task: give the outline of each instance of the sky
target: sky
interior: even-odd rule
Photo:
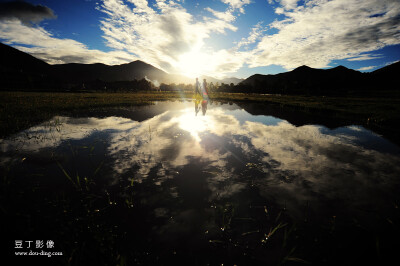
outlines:
[[[246,78],[254,74],[274,74],[289,71],[304,64],[314,68],[330,68],[340,65],[364,72],[375,70],[400,60],[400,0],[200,0],[148,0],[42,0],[8,1],[0,0],[0,41],[52,64],[75,63],[101,63],[112,65],[128,63],[138,59],[172,74],[181,74],[191,77],[206,75],[219,78],[226,77]]]

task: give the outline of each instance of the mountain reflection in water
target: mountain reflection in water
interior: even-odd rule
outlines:
[[[284,210],[292,221],[310,221],[315,224],[339,216],[345,224],[348,216],[363,221],[363,226],[374,229],[378,217],[390,215],[393,204],[399,200],[400,148],[361,126],[349,126],[331,129],[318,125],[295,126],[285,120],[271,116],[250,114],[237,105],[215,104],[209,105],[205,115],[196,116],[192,102],[172,102],[143,108],[159,110],[138,122],[133,115],[117,116],[73,118],[69,117],[55,117],[49,122],[33,127],[10,138],[1,141],[1,167],[6,166],[26,158],[25,167],[16,171],[23,177],[47,167],[44,172],[54,178],[63,178],[63,174],[57,164],[61,164],[67,173],[80,173],[81,177],[90,175],[101,163],[101,175],[104,188],[115,188],[125,183],[146,184],[147,191],[139,197],[142,205],[147,207],[155,218],[164,220],[153,225],[151,235],[159,245],[167,245],[183,239],[196,246],[205,239],[204,232],[210,233],[209,240],[218,236],[217,231],[225,230],[223,222],[216,222],[214,209],[217,203],[235,202],[237,209],[254,208]],[[79,153],[75,147],[88,147]],[[264,236],[258,230],[260,242]],[[134,111],[140,113],[142,109],[138,108]],[[246,210],[240,214],[246,217]]]

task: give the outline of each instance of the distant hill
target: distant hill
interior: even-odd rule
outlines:
[[[220,83],[230,84],[233,83],[235,85],[239,84],[240,82],[244,81],[244,79],[240,79],[235,77],[231,77],[229,78],[225,78],[220,81]]]
[[[258,92],[270,93],[293,94],[336,94],[342,92],[343,90],[354,89],[354,87],[358,87],[362,79],[363,73],[340,66],[330,69],[316,69],[305,66],[301,66],[291,71],[274,75],[254,75],[241,82],[242,85],[248,85]]]
[[[169,74],[144,62],[138,60],[133,62],[125,64],[111,66],[99,63],[93,64],[78,64],[74,63],[55,65],[52,66],[52,73],[59,78],[66,81],[75,82],[84,82],[98,80],[113,82],[116,81],[129,81],[142,79],[146,77],[151,80],[157,80],[160,82],[170,82],[171,78]]]
[[[12,47],[4,44],[0,42],[0,67],[4,70],[15,70],[21,72],[38,72],[47,71],[50,65],[45,62],[30,55]]]
[[[43,61],[32,56],[7,45],[0,43],[0,88],[11,88],[9,89],[19,88],[23,87],[28,89],[33,88],[35,84],[39,84],[48,78],[49,71],[51,66]]]
[[[369,81],[370,86],[378,87],[382,87],[395,89],[400,87],[399,85],[400,65],[400,61],[397,62],[371,72],[369,76]]]
[[[398,75],[400,72],[400,61],[394,63],[376,70],[370,73],[373,75],[379,75],[392,77],[390,76],[394,75]]]
[[[213,77],[207,76],[200,76],[199,79],[201,81],[203,81],[205,78],[208,83],[212,82],[215,86],[216,83],[222,84],[222,83],[226,84],[230,84],[233,83],[235,85],[239,83],[245,79],[240,79],[233,77],[229,78],[219,79]],[[188,82],[192,82],[191,80]]]
[[[364,73],[341,66],[329,69],[316,69],[306,66],[302,66],[288,72],[272,75],[264,75],[256,74],[244,80],[237,86],[236,90],[243,91],[249,91],[261,93],[296,94],[323,95],[330,95],[369,94],[378,90],[388,90],[392,89],[389,85],[393,82],[400,73],[400,67],[399,62],[385,67],[370,73]]]

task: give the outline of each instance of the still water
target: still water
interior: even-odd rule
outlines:
[[[77,263],[122,264],[126,261],[130,264],[240,265],[310,263],[318,265],[356,264],[372,260],[380,263],[400,246],[394,242],[399,235],[400,148],[383,137],[361,126],[349,125],[329,128],[322,124],[298,123],[302,115],[294,112],[279,119],[279,111],[269,112],[264,105],[212,103],[208,105],[206,110],[190,102],[161,102],[148,106],[97,111],[84,117],[57,117],[1,141],[0,166],[3,174],[6,191],[1,199],[11,239],[52,238],[65,255],[57,260]]]

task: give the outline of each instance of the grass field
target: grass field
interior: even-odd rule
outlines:
[[[155,101],[192,99],[193,93],[155,92],[121,93],[68,93],[46,92],[0,92],[0,137],[4,137],[49,119],[56,115],[67,114],[77,112],[81,113],[89,109],[150,104]],[[359,124],[368,125],[373,128],[387,129],[398,131],[400,119],[400,98],[369,98],[353,97],[349,98],[337,97],[295,96],[288,96],[233,93],[211,93],[210,98],[217,101],[261,102],[277,104],[296,108],[303,112],[310,112],[323,111],[340,118],[346,118],[353,117]]]

